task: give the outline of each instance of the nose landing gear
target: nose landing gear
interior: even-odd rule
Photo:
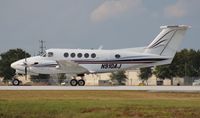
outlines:
[[[15,86],[19,86],[21,82],[17,77],[18,76],[14,76],[12,80],[12,84]]]
[[[18,79],[14,79],[13,78],[12,83],[14,86],[19,86],[20,82]]]

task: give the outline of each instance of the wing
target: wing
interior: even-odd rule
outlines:
[[[79,64],[72,61],[62,60],[61,60],[57,61],[57,62],[59,66],[58,69],[60,69],[66,73],[69,74],[78,74],[89,73],[88,69],[85,68],[79,65]]]

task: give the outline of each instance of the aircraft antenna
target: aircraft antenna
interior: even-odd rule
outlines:
[[[43,40],[39,40],[40,44],[40,48],[39,55],[41,55],[45,52],[46,46],[45,45],[45,41]]]

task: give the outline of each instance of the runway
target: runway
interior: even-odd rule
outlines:
[[[158,92],[199,92],[200,94],[200,86],[74,86],[76,87],[70,86],[0,86],[0,90],[102,90],[121,91],[121,90],[140,91]]]

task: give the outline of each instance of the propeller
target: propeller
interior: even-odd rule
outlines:
[[[27,60],[27,56],[25,52],[25,61],[23,62],[25,67],[24,71],[25,73],[24,72],[25,78],[27,81],[28,71],[28,70],[31,66],[39,64],[38,62],[34,62],[33,64],[29,64]]]
[[[25,63],[24,61],[25,68],[24,73],[25,71],[25,80],[27,80],[27,70],[28,66],[26,54],[25,52]]]

